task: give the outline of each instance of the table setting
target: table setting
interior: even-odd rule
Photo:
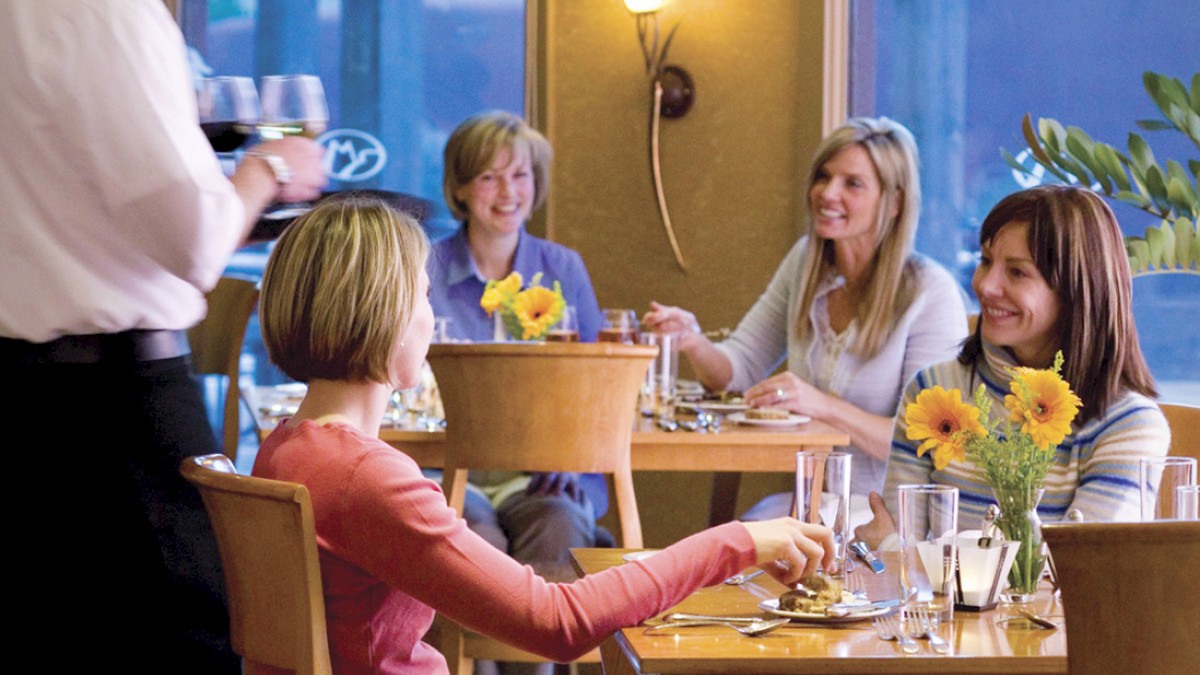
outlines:
[[[901,610],[900,552],[875,552],[886,571],[876,574],[866,563],[845,574],[844,606],[834,606],[833,615],[777,610],[780,596],[791,590],[764,574],[738,584],[724,583],[702,589],[656,618],[618,632],[604,647],[606,673],[881,673],[974,672],[1043,673],[1066,672],[1066,646],[1061,605],[1046,582],[1032,601],[1022,605],[1001,604],[980,612],[958,611],[950,622],[937,626],[931,616],[916,614],[906,620]],[[591,574],[615,565],[634,564],[638,558],[623,550],[577,549],[571,553],[578,573]],[[757,631],[737,631],[731,626],[755,626]]]

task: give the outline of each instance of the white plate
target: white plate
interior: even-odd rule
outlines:
[[[680,379],[676,381],[676,391],[679,396],[700,396],[704,394],[704,388],[702,384],[693,380]]]
[[[774,615],[808,622],[827,623],[843,623],[861,621],[884,615],[892,611],[893,607],[883,607],[843,616],[830,616],[823,613],[814,613],[787,611],[779,609],[779,602],[777,598],[764,600],[758,604],[759,608]]]
[[[741,412],[746,410],[750,407],[743,402],[698,401],[683,402],[678,404],[676,408],[695,411],[703,410],[707,412],[718,413],[728,413]]]
[[[755,419],[747,418],[742,412],[730,414],[726,419],[738,424],[751,426],[774,427],[790,427],[809,422],[811,421],[811,417],[802,415],[791,414],[785,419]]]
[[[622,555],[622,559],[627,562],[632,562],[642,560],[653,556],[657,554],[660,550],[645,550],[641,551],[632,552]]]

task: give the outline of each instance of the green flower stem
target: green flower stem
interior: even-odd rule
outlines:
[[[995,522],[1007,541],[1020,541],[1020,546],[1009,575],[1009,587],[1017,593],[1030,594],[1036,592],[1042,576],[1046,559],[1041,530],[1041,523],[1036,510],[1043,493],[1043,489],[1028,486],[1020,489],[993,489],[1002,515]]]

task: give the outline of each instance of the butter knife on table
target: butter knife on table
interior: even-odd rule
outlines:
[[[885,565],[868,548],[865,542],[859,540],[851,543],[848,547],[867,564],[875,574],[882,574],[885,570]]]

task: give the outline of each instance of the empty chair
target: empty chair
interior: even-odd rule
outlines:
[[[1171,432],[1171,442],[1168,455],[1190,457],[1200,459],[1200,407],[1178,404],[1161,403],[1160,407],[1166,418]]]
[[[227,591],[232,647],[244,660],[244,672],[249,675],[261,672],[263,667],[291,670],[300,675],[324,675],[331,674],[323,594],[311,503],[307,489],[301,484],[237,475],[231,461],[223,455],[216,454],[189,458],[180,466],[184,477],[198,488],[213,526],[221,556]]]
[[[626,547],[642,547],[642,538],[630,468],[630,444],[640,386],[657,348],[611,344],[545,344],[505,343],[497,344],[432,344],[428,357],[438,382],[447,420],[444,488],[451,506],[462,514],[468,469],[555,472],[604,473],[612,476],[622,544]],[[508,661],[543,661],[538,657],[469,632],[465,639],[460,627],[439,616],[435,624],[438,646],[446,657],[451,673],[470,673],[473,659],[480,658]]]
[[[1062,593],[1066,620],[1069,672],[1078,675],[1117,673],[1146,674],[1195,672],[1200,660],[1200,640],[1196,633],[1200,623],[1200,586],[1196,582],[1196,571],[1200,563],[1200,522],[1159,521],[1140,523],[1048,524],[1042,528],[1055,562]]]
[[[228,276],[221,278],[215,288],[207,294],[208,311],[204,319],[187,332],[192,352],[191,359],[194,372],[199,375],[225,375],[227,384],[223,398],[221,449],[229,458],[236,460],[239,433],[239,404],[241,399],[239,385],[240,357],[248,323],[257,302],[259,291],[256,283],[250,279]]]

